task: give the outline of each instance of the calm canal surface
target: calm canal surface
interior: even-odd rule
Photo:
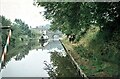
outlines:
[[[17,46],[12,50],[9,51],[7,57],[5,65],[1,71],[2,77],[51,77],[55,76],[60,77],[78,77],[78,75],[77,71],[74,66],[71,62],[71,60],[65,51],[59,40],[50,40],[48,44],[44,47],[40,47],[40,45],[39,43],[31,42]]]

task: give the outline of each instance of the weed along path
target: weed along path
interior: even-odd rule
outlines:
[[[76,66],[79,71],[80,71],[82,76],[84,75],[85,78],[96,77],[112,77],[111,73],[112,74],[118,74],[119,70],[117,69],[119,68],[118,64],[111,63],[109,62],[103,61],[96,59],[93,60],[91,57],[91,59],[87,57],[85,57],[86,56],[89,56],[91,54],[87,53],[89,51],[85,51],[83,52],[83,49],[81,43],[82,42],[76,43],[70,43],[68,39],[65,37],[63,37],[63,39],[61,41],[63,45],[66,49],[67,52]],[[84,53],[85,53],[85,56],[84,55],[83,57],[83,53]],[[94,54],[93,57],[94,59]]]

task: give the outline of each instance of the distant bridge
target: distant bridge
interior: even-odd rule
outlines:
[[[61,37],[62,36],[62,32],[58,31],[53,31],[55,32],[51,31],[47,31],[47,34],[50,39],[53,39],[55,35],[56,36]]]

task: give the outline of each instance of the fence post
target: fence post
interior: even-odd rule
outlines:
[[[2,52],[0,56],[1,56],[0,64],[1,66],[0,66],[0,71],[1,71],[1,69],[3,68],[3,66],[5,66],[5,58],[6,58],[6,54],[8,49],[8,46],[10,42],[10,37],[11,37],[11,26],[3,26],[0,28],[0,30],[2,30],[3,33],[5,30],[8,31],[8,34],[6,34],[6,37],[4,38],[4,35],[2,34],[3,35],[3,38],[0,39],[3,39],[4,38],[4,44],[3,44],[3,40],[2,40]],[[4,31],[3,30],[4,30]],[[7,38],[7,39],[6,38]],[[6,39],[6,40],[5,40]]]

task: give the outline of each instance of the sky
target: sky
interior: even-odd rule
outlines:
[[[39,13],[44,11],[46,10],[42,7],[37,7],[33,5],[33,0],[0,0],[0,15],[2,15],[6,17],[6,18],[12,20],[10,21],[14,21],[15,18],[20,19],[30,26],[34,28],[34,27],[38,26],[47,25],[45,24],[50,24],[50,21],[46,20],[42,15],[42,14]]]

